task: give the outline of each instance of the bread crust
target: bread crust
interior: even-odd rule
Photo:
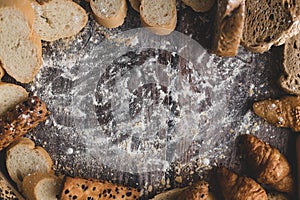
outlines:
[[[2,79],[5,74],[5,72],[0,63],[0,81]]]
[[[107,28],[115,28],[121,26],[124,22],[125,18],[127,14],[127,7],[126,0],[121,0],[121,3],[119,11],[114,15],[112,16],[106,17],[108,16],[103,16],[97,9],[94,1],[92,0],[90,1],[90,5],[92,9],[92,11],[97,22],[101,25]]]
[[[151,21],[147,20],[143,14],[143,9],[144,9],[143,5],[145,0],[143,0],[141,1],[140,10],[140,16],[142,24],[145,27],[152,32],[158,35],[167,35],[174,31],[176,27],[177,21],[177,17],[176,2],[177,1],[173,0],[174,8],[172,11],[172,17],[168,24],[160,25],[154,22],[149,22]]]
[[[190,0],[182,0],[183,3],[190,7],[196,12],[206,12],[210,10],[213,6],[215,2],[215,0],[200,0],[196,1]]]
[[[140,12],[140,8],[141,0],[129,0],[130,3],[132,7],[135,11]]]

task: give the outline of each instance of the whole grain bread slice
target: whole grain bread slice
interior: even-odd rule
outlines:
[[[210,10],[213,6],[215,2],[215,0],[182,0],[182,2],[188,6],[190,6],[194,11],[199,12],[206,12]]]
[[[286,39],[290,38],[298,33],[300,29],[299,20],[299,1],[265,0],[258,1],[254,0],[245,0],[246,4],[246,11],[244,28],[243,35],[241,42],[243,46],[252,51],[262,53],[267,51],[274,45],[280,45],[285,43]]]
[[[62,189],[63,179],[62,177],[58,177],[53,174],[36,172],[34,173],[24,177],[24,179],[22,183],[22,190],[24,195],[27,199],[34,200],[58,200]]]
[[[177,19],[176,0],[154,0],[150,1],[146,0],[141,0],[140,11],[141,23],[151,31],[159,35],[166,35],[171,33],[176,27]]]
[[[7,73],[15,79],[20,82],[27,83],[33,81],[34,77],[39,71],[42,63],[42,59],[41,42],[40,37],[32,30],[32,26],[34,19],[34,12],[32,8],[29,0],[13,0],[15,1],[0,0],[0,56],[1,64]]]
[[[35,20],[33,26],[35,32],[40,36],[42,40],[47,41],[54,41],[63,38],[69,37],[75,35],[80,32],[82,28],[86,26],[88,19],[87,15],[84,9],[79,5],[71,0],[52,0],[47,2],[41,3],[41,4],[34,0],[32,0],[32,5],[34,9],[35,13]]]
[[[101,200],[112,199],[133,200],[137,200],[140,196],[140,192],[133,188],[121,186],[104,181],[90,179],[90,180],[85,179],[76,177],[77,178],[66,177],[61,195],[61,200],[85,199],[96,199]]]
[[[284,46],[283,54],[284,60],[283,58],[283,63],[284,75],[281,76],[279,81],[281,86],[286,92],[299,95],[300,93],[300,34],[297,34],[297,35],[288,39],[287,40]]]
[[[52,160],[46,150],[41,147],[35,145],[33,141],[27,138],[20,138],[17,140],[8,147],[6,154],[6,166],[8,173],[11,178],[17,185],[20,190],[22,190],[22,184],[24,177],[28,175],[36,172],[45,173],[52,173]]]
[[[10,83],[0,82],[0,117],[18,104],[24,101],[28,98],[28,94],[26,90],[22,87],[18,85],[12,84]]]
[[[97,22],[105,27],[110,28],[115,28],[122,25],[127,14],[127,7],[126,0],[90,0],[90,5],[94,15]]]
[[[213,44],[212,49],[213,52],[220,56],[234,56],[237,54],[239,45],[242,37],[243,29],[244,25],[245,7],[245,0],[222,0],[218,1],[216,21],[216,28],[214,36]]]

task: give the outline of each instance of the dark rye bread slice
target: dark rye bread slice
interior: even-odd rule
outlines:
[[[19,138],[24,135],[37,126],[37,125],[46,120],[49,114],[45,103],[37,97],[35,96],[29,98],[25,101],[16,105],[13,109],[1,116],[0,121],[0,151]]]
[[[135,200],[140,198],[140,192],[133,188],[126,187],[118,185],[113,184],[109,182],[92,179],[89,180],[81,178],[76,178],[66,177],[60,200],[71,200],[78,199],[83,200],[96,199],[101,200],[114,199],[131,200]]]
[[[298,1],[276,0],[259,0],[261,1],[253,0],[245,0],[246,4],[246,12],[244,28],[243,35],[241,42],[242,45],[249,50],[256,52],[262,53],[267,51],[274,45],[278,46],[284,44],[287,39],[295,35],[299,32],[299,14]]]
[[[297,34],[297,35],[287,40],[284,46],[284,50],[283,57],[284,57],[283,66],[284,72],[285,74],[281,76],[279,81],[281,86],[286,92],[299,95],[300,93],[300,34]]]
[[[244,23],[245,9],[245,0],[219,0],[217,8],[218,9],[216,19],[216,27],[213,44],[212,51],[216,54],[220,56],[234,56],[237,54],[239,45],[241,40]]]

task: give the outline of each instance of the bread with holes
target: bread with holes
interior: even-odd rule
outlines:
[[[34,19],[34,12],[29,0],[13,0],[15,1],[0,0],[0,31],[0,41],[0,59],[2,66],[8,74],[16,80],[23,83],[28,83],[33,81],[35,76],[39,71],[41,67],[42,63],[42,59],[41,40],[39,36],[32,30]]]
[[[239,47],[242,36],[244,24],[245,8],[245,0],[225,0],[223,1],[218,1],[216,16],[216,20],[215,24],[216,26],[212,48],[213,53],[217,54],[219,56],[233,56],[237,55],[238,51],[238,47]]]
[[[279,45],[284,44],[287,39],[295,35],[299,32],[300,28],[299,15],[299,3],[298,1],[266,0],[259,1],[253,0],[245,0],[246,7],[244,29],[242,38],[241,42],[244,47],[254,52],[262,53],[267,51],[274,45],[278,46]]]
[[[61,192],[63,182],[63,178],[50,173],[45,173],[35,172],[35,173],[25,176],[23,181],[22,184],[22,190],[24,195],[27,199],[34,200],[58,200]]]
[[[22,87],[18,85],[10,83],[0,82],[0,117],[18,104],[24,101],[28,98],[28,94],[26,90]]]
[[[297,35],[288,39],[287,40],[284,46],[283,55],[283,64],[282,64],[284,72],[284,75],[281,76],[279,82],[280,82],[280,86],[287,92],[293,94],[299,95],[300,93],[300,34],[297,34]]]
[[[30,98],[18,104],[12,109],[7,112],[0,117],[0,151],[6,147],[13,142],[30,131],[38,125],[46,120],[49,115],[49,111],[48,111],[45,103],[37,97],[35,96]]]
[[[37,172],[44,173],[52,173],[52,166],[53,162],[46,150],[39,146],[35,146],[35,143],[31,140],[27,138],[22,137],[17,140],[8,147],[6,154],[6,166],[8,173],[11,178],[17,185],[20,190],[22,190],[22,184],[24,177]]]
[[[126,0],[90,0],[90,5],[93,13],[97,22],[107,28],[115,28],[121,26],[124,22],[125,18],[127,14],[127,7]]]
[[[159,35],[166,35],[170,34],[176,27],[177,21],[177,19],[176,0],[155,0],[151,1],[145,0],[141,0],[140,11],[141,23],[151,31]]]
[[[32,0],[32,4],[35,12],[35,20],[33,26],[35,32],[40,36],[42,40],[47,41],[54,41],[59,39],[68,37],[73,36],[77,34],[86,26],[88,19],[86,12],[81,6],[71,0],[52,0],[48,2],[39,3],[34,0]]]
[[[74,178],[70,177],[66,177],[61,195],[61,200],[85,199],[96,199],[101,200],[112,199],[133,200],[137,200],[140,196],[140,192],[136,189],[128,187],[118,185],[105,181],[98,180],[92,179],[89,180],[81,178],[76,177]]]
[[[206,12],[210,10],[213,6],[215,2],[215,0],[182,0],[182,2],[188,6],[190,6],[194,11],[199,12]]]

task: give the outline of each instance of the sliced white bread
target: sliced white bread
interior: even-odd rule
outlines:
[[[47,174],[36,172],[37,173],[29,174],[30,175],[24,177],[24,179],[22,183],[22,190],[24,195],[27,199],[34,200],[58,200],[62,189],[63,179],[62,177],[58,177],[53,174]]]
[[[35,145],[33,141],[27,138],[20,138],[17,140],[8,147],[6,154],[6,166],[8,173],[11,178],[17,185],[20,190],[22,187],[22,182],[25,176],[36,172],[45,173],[52,173],[52,160],[46,150],[41,147]]]
[[[26,90],[22,87],[21,86],[9,83],[0,82],[0,116],[1,116],[9,110],[16,106],[18,104],[24,101],[28,98],[28,94]]]
[[[42,59],[41,42],[40,37],[32,31],[32,26],[34,19],[34,12],[32,8],[29,0],[13,0],[15,1],[0,0],[0,58],[2,66],[8,74],[16,80],[23,83],[27,83],[33,81],[34,77],[39,71],[42,63]]]
[[[210,10],[213,6],[215,2],[215,0],[182,0],[182,2],[188,6],[190,6],[194,11],[199,12],[206,12]]]
[[[126,0],[90,0],[90,5],[94,15],[97,22],[107,28],[115,28],[122,25],[127,14],[127,7]]]
[[[129,0],[130,4],[131,4],[132,8],[138,12],[139,12],[140,8],[141,0]]]
[[[5,73],[4,69],[0,66],[0,81],[2,79],[5,74]]]
[[[300,29],[299,14],[299,1],[293,1],[271,0],[273,1],[265,0],[258,1],[256,0],[245,0],[246,7],[244,29],[242,38],[241,43],[244,47],[254,52],[262,53],[267,51],[274,45],[278,46],[285,43],[286,39],[290,38],[298,33]]]
[[[140,10],[141,23],[151,31],[159,35],[166,35],[171,33],[176,27],[177,19],[176,0],[153,0],[151,1],[147,0],[143,0],[141,1]]]
[[[32,0],[32,5],[34,9],[35,13],[35,19],[33,27],[35,32],[40,36],[42,40],[47,41],[54,41],[63,38],[69,37],[75,35],[80,32],[82,28],[86,26],[88,19],[87,15],[84,9],[76,3],[71,0],[53,0],[40,4],[36,1]]]

